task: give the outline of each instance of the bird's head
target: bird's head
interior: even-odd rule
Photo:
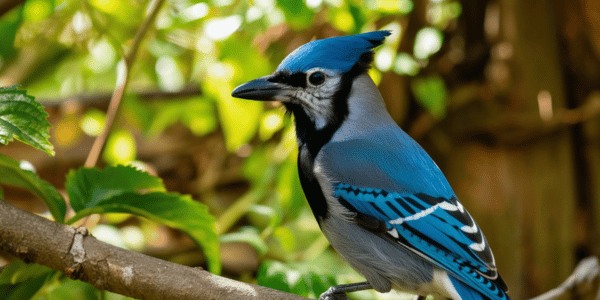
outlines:
[[[390,31],[375,31],[354,35],[329,38],[313,41],[303,45],[288,55],[281,63],[273,74],[250,81],[237,87],[232,93],[233,97],[255,100],[277,100],[282,102],[288,110],[295,116],[298,130],[308,127],[314,131],[322,131],[340,124],[348,114],[348,96],[355,78],[367,71],[373,59],[373,48],[382,44],[386,36],[390,35]]]

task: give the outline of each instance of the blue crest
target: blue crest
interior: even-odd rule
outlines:
[[[347,72],[357,63],[363,54],[382,44],[385,38],[391,34],[389,31],[375,31],[355,35],[335,37],[312,41],[301,46],[287,56],[281,63],[276,71],[303,72],[316,67],[342,72]]]

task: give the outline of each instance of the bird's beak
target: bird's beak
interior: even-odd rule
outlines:
[[[260,100],[264,101],[273,100],[283,91],[284,85],[274,82],[268,80],[273,76],[269,75],[245,83],[235,88],[232,93],[233,97],[246,99],[253,100]]]

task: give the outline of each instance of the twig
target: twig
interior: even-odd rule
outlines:
[[[263,299],[267,300],[282,299],[305,299],[295,295],[214,275],[201,269],[180,265],[116,247],[97,240],[88,234],[85,229],[72,227],[56,223],[13,207],[4,201],[0,201],[0,249],[21,258],[25,261],[38,263],[63,272],[72,278],[87,281],[98,288],[141,299]]]
[[[529,300],[570,299],[600,299],[600,265],[597,257],[592,257],[584,258],[578,265],[572,274],[559,286],[543,294]]]
[[[76,102],[86,106],[105,106],[111,99],[111,93],[97,93],[95,94],[80,94],[71,96],[64,98],[41,98],[36,100],[46,107],[54,107],[62,105],[66,102]],[[186,87],[180,90],[171,92],[172,91],[150,90],[130,91],[131,94],[135,94],[140,100],[147,101],[153,100],[160,101],[166,101],[179,98],[198,96],[202,94],[202,92],[197,83]]]
[[[129,81],[130,71],[137,54],[140,45],[144,37],[150,26],[155,19],[164,1],[165,0],[155,0],[150,3],[148,15],[134,37],[132,45],[124,59],[117,67],[117,84],[108,107],[105,124],[103,131],[95,140],[85,162],[85,167],[92,167],[96,165],[105,145],[107,139],[111,131],[119,110],[125,90]]]
[[[450,135],[452,140],[464,141],[469,140],[478,140],[487,144],[520,145],[542,137],[548,136],[574,125],[586,123],[600,116],[600,93],[591,93],[583,103],[574,108],[558,108],[550,118],[544,120],[537,114],[529,112],[525,113],[507,112],[498,107],[494,107],[480,103],[475,104],[475,101],[481,101],[479,87],[470,85],[463,88],[453,95],[449,101],[455,104],[449,110],[448,117],[440,120],[435,119],[428,113],[421,114],[407,131],[413,137],[420,139],[435,127],[438,126]],[[470,116],[468,126],[460,126],[460,120],[464,121],[465,115]]]

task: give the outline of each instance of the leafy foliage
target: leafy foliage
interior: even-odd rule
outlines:
[[[4,285],[20,283],[27,280],[37,277],[49,275],[48,274],[53,271],[48,267],[37,264],[27,264],[21,261],[16,261],[16,262],[6,266],[0,274],[0,285]]]
[[[115,196],[128,192],[147,191],[164,191],[164,187],[160,179],[138,170],[133,167],[123,166],[118,166],[114,167],[109,167],[103,170],[92,168],[87,168],[71,171],[67,177],[66,188],[70,198],[73,209],[78,212],[86,208],[93,208]]]
[[[167,1],[145,37],[131,72],[129,88],[103,156],[107,165],[127,164],[174,165],[176,170],[169,173],[186,174],[191,181],[178,185],[205,204],[192,200],[191,196],[167,192],[161,179],[127,166],[110,166],[103,169],[71,169],[65,186],[70,199],[67,204],[54,187],[6,156],[0,156],[0,183],[25,188],[44,199],[56,221],[63,222],[69,204],[76,214],[66,221],[73,224],[92,214],[102,215],[101,222],[124,235],[125,227],[137,227],[146,240],[157,230],[146,223],[163,224],[187,233],[204,251],[213,272],[220,271],[219,243],[243,242],[253,246],[261,266],[257,278],[240,277],[265,285],[313,297],[337,281],[344,281],[338,270],[315,270],[303,265],[302,260],[318,266],[343,264],[339,259],[316,264],[312,259],[331,252],[306,204],[297,174],[295,137],[292,122],[277,105],[232,99],[231,90],[240,83],[270,73],[286,54],[295,47],[315,37],[390,28],[395,33],[378,51],[375,67],[370,72],[377,81],[387,71],[413,76],[410,90],[423,108],[437,117],[443,117],[447,93],[442,78],[421,76],[444,42],[444,30],[460,13],[460,3],[453,0],[431,2],[427,17],[431,22],[413,33],[421,32],[413,45],[407,45],[398,53],[407,30],[407,20],[417,3],[410,0],[353,2],[335,1],[199,1]],[[30,65],[34,68],[19,68],[18,82],[26,84],[28,91],[40,98],[64,99],[83,95],[75,108],[61,104],[61,119],[55,124],[54,139],[59,155],[82,146],[81,141],[98,135],[104,126],[105,115],[95,104],[88,107],[86,97],[108,93],[114,89],[119,63],[145,15],[147,0],[128,3],[117,1],[59,1],[31,0],[0,18],[0,79],[13,66]],[[7,144],[13,137],[52,154],[43,108],[22,90],[9,88],[7,94],[12,102],[6,106],[0,101],[0,143]],[[41,288],[37,296],[57,299],[69,295],[90,299],[114,299],[86,284],[55,276],[49,279],[17,263],[17,267],[32,275],[20,282],[0,288],[15,291],[14,295],[28,296]],[[166,153],[143,153],[143,140],[155,138],[163,142],[164,136],[185,127],[191,136],[220,141],[200,146],[186,140],[180,154]],[[132,225],[129,217],[114,217],[113,213],[133,214],[154,221]],[[3,129],[3,111],[9,118],[10,129]],[[182,163],[176,159],[184,154],[193,157]],[[223,196],[241,186],[242,192]],[[35,111],[35,120],[22,112]],[[231,197],[237,199],[232,205],[224,206]],[[198,90],[192,96],[185,90]]]
[[[27,95],[25,91],[13,86],[13,87],[4,88],[0,87],[0,144],[7,144],[15,138],[21,141],[45,152],[50,155],[54,155],[53,147],[49,141],[49,131],[50,125],[46,120],[47,114],[39,103],[35,102],[32,96]]]
[[[293,293],[302,296],[315,298],[332,286],[336,284],[335,276],[331,274],[319,274],[315,272],[302,270],[295,268],[291,265],[286,265],[276,261],[266,261],[261,267],[258,272],[257,279],[259,284],[268,286],[280,290]]]
[[[429,76],[427,77],[414,79],[411,86],[419,103],[425,107],[434,117],[441,118],[444,116],[446,108],[445,104],[446,94],[446,89],[444,81],[438,76]]]
[[[220,273],[219,243],[215,231],[215,222],[205,205],[194,201],[191,197],[174,193],[167,193],[160,179],[132,167],[122,166],[106,167],[102,170],[87,168],[71,171],[67,177],[66,188],[72,202],[72,206],[77,214],[70,219],[71,223],[91,214],[100,213],[128,213],[147,218],[185,232],[197,243],[202,246],[209,262],[209,270],[216,273]]]
[[[22,20],[22,9],[15,9],[7,14],[4,18],[0,19],[0,31],[3,36],[3,43],[0,43],[0,58],[10,58],[14,54],[15,50],[13,46],[17,31]]]
[[[15,261],[4,268],[0,274],[0,293],[3,299],[19,300],[20,299],[31,299],[44,284],[47,280],[55,272],[48,267],[36,264],[27,264],[21,261]]]
[[[225,243],[238,242],[243,242],[248,244],[252,246],[260,255],[264,255],[268,251],[268,247],[264,241],[261,237],[257,229],[253,227],[243,227],[237,232],[225,234],[221,236],[221,242]]]
[[[125,300],[130,298],[104,291],[98,291],[95,287],[88,283],[81,281],[65,278],[57,272],[45,266],[37,264],[29,264],[16,260],[4,268],[0,274],[0,295],[2,295],[2,299],[21,300],[19,299],[49,300],[72,299],[90,299]]]
[[[22,168],[20,163],[7,156],[0,154],[0,184],[4,184],[23,188],[31,192],[44,201],[48,207],[55,220],[63,223],[66,211],[66,205],[64,199],[54,187],[31,171]]]

